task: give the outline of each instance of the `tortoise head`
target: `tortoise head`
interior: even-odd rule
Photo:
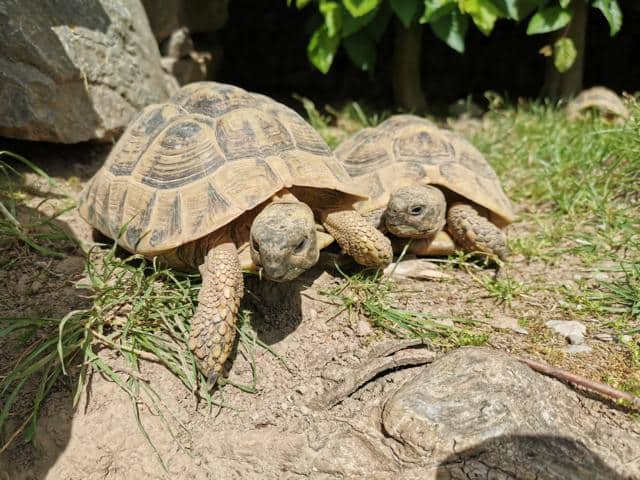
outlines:
[[[433,235],[444,227],[446,210],[446,200],[442,191],[435,187],[427,185],[413,185],[398,189],[391,194],[384,216],[384,221],[387,229],[393,234],[399,237],[419,238]]]
[[[265,208],[256,216],[251,227],[250,236],[250,248],[252,260],[257,267],[262,269],[266,278],[275,281],[282,282],[292,280],[316,264],[319,257],[319,248],[313,212],[305,203],[272,203]]]

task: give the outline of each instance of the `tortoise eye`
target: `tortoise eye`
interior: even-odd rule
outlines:
[[[309,239],[305,238],[303,240],[299,242],[299,244],[295,247],[294,252],[294,253],[298,254],[302,252],[306,246]]]
[[[424,211],[424,207],[422,206],[414,206],[409,209],[409,213],[414,216],[416,216],[421,215]]]
[[[252,241],[251,239],[252,244],[252,248],[257,252],[259,252],[260,251],[258,242],[257,242],[255,238],[252,237]]]

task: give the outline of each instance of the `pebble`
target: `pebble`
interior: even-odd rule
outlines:
[[[586,328],[585,325],[577,321],[570,321],[553,320],[546,322],[546,325],[557,333],[561,335],[570,343],[574,345],[580,345],[584,343],[584,336],[586,332]]]
[[[370,322],[364,319],[360,319],[362,320],[359,320],[355,328],[355,330],[356,336],[361,337],[366,337],[370,335],[373,331],[372,326],[371,328]]]
[[[592,348],[587,345],[571,345],[566,348],[566,352],[570,354],[588,353],[592,351]]]
[[[527,329],[520,326],[517,319],[509,316],[504,315],[500,315],[489,320],[490,325],[495,328],[508,329],[520,334],[526,335],[529,333]]]
[[[632,342],[633,339],[631,335],[621,335],[619,338],[619,339],[621,343],[625,343]]]
[[[31,286],[29,292],[29,293],[34,294],[41,290],[42,286],[43,286],[43,282],[37,279],[31,284]]]
[[[385,275],[400,279],[405,278],[409,278],[421,280],[435,280],[451,278],[451,276],[440,271],[439,267],[435,264],[426,260],[416,259],[414,260],[404,260],[399,263],[393,263],[383,270]]]
[[[598,333],[594,335],[594,338],[597,340],[605,342],[609,342],[613,341],[613,335],[606,333]]]

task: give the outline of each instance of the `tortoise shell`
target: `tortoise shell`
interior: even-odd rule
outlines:
[[[584,112],[588,109],[592,108],[597,110],[606,117],[613,119],[618,118],[627,119],[629,116],[629,112],[622,100],[615,92],[605,87],[597,86],[582,91],[567,105],[567,115],[572,119],[578,118]]]
[[[356,208],[364,214],[385,208],[392,192],[398,188],[420,182],[441,186],[487,209],[493,222],[501,228],[515,220],[511,204],[506,196],[496,174],[480,152],[471,144],[453,132],[439,128],[429,121],[412,115],[395,115],[374,128],[366,128],[341,143],[335,151],[337,157],[357,184],[367,186],[370,199],[357,203]]]
[[[111,152],[105,163],[85,187],[79,202],[80,215],[91,225],[130,251],[147,255],[167,252],[212,233],[268,200],[281,189],[293,187],[311,187],[330,190],[334,197],[350,199],[350,204],[364,197],[353,188],[350,178],[318,133],[293,110],[267,97],[250,93],[238,87],[212,82],[197,82],[183,87],[165,103],[147,106],[128,127]],[[319,193],[317,198],[327,197]]]

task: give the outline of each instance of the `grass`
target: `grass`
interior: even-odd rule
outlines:
[[[597,317],[599,328],[609,328],[619,335],[629,335],[620,343],[627,348],[630,364],[640,369],[640,257],[640,115],[640,107],[634,99],[629,101],[632,117],[625,124],[611,124],[596,115],[589,115],[577,122],[566,121],[562,110],[544,103],[525,103],[514,109],[494,110],[487,115],[489,126],[474,136],[474,143],[488,156],[502,180],[508,195],[518,204],[528,206],[527,211],[520,214],[521,220],[530,228],[509,243],[513,251],[531,261],[543,261],[551,268],[562,268],[567,259],[573,261],[571,267],[587,272],[587,279],[578,281],[578,288],[565,288],[565,304],[570,306],[572,315],[579,319]],[[607,271],[616,278],[610,280],[598,280],[597,272]],[[485,286],[491,293],[509,297],[506,288],[501,295],[495,291],[496,284]],[[551,288],[543,283],[536,288]]]
[[[494,97],[491,110],[484,117],[483,126],[469,138],[486,156],[497,172],[509,197],[524,210],[518,212],[517,233],[511,235],[509,243],[514,257],[522,257],[527,263],[542,262],[550,272],[557,269],[576,269],[587,272],[587,280],[577,280],[577,288],[557,284],[543,277],[516,279],[510,274],[495,278],[475,268],[466,268],[467,259],[454,257],[449,262],[463,268],[489,297],[518,316],[525,315],[536,324],[541,320],[531,316],[530,308],[553,307],[553,299],[559,297],[565,313],[571,318],[592,320],[593,315],[597,316],[596,328],[613,330],[618,336],[627,335],[621,343],[627,350],[628,364],[640,370],[640,326],[638,316],[638,270],[640,263],[640,122],[640,108],[634,98],[627,101],[633,116],[625,123],[611,123],[593,113],[575,122],[567,121],[563,108],[544,102],[522,102],[515,106],[508,106]],[[379,118],[363,119],[346,110],[318,114],[313,105],[306,104],[307,111],[316,111],[317,129],[333,144],[359,128],[376,124]],[[381,291],[358,287],[370,296],[356,302],[352,295],[340,300],[350,308],[361,310],[379,324],[401,326],[410,336],[418,333],[407,328],[404,319],[413,315],[397,315],[376,298]],[[590,277],[611,265],[620,272],[615,280],[593,282]],[[359,126],[340,137],[331,126],[356,122]],[[348,279],[346,284],[363,283],[358,279]]]
[[[459,326],[449,325],[453,321],[459,325],[472,326],[476,323],[467,319],[458,317],[454,318],[435,315],[429,313],[410,311],[392,306],[393,301],[398,295],[403,293],[407,294],[416,293],[399,290],[394,282],[387,277],[382,276],[380,271],[364,270],[351,275],[341,272],[344,283],[322,292],[342,306],[336,315],[346,311],[350,318],[363,315],[370,319],[372,325],[400,337],[424,338],[429,339],[435,344],[445,347],[455,347],[467,345],[483,345],[488,339],[488,334],[484,332],[476,332],[470,329]]]
[[[491,110],[485,118],[488,126],[472,138],[496,169],[510,198],[527,210],[519,213],[519,232],[509,242],[514,253],[529,262],[542,262],[549,270],[562,267],[570,258],[586,271],[610,269],[611,278],[580,281],[578,290],[561,290],[573,316],[579,318],[596,317],[600,324],[615,332],[626,349],[630,363],[640,370],[640,175],[640,108],[632,103],[633,118],[625,125],[612,125],[592,115],[579,122],[567,122],[562,111],[542,102]],[[116,383],[130,398],[135,419],[145,433],[139,407],[143,404],[163,419],[170,430],[184,428],[170,412],[140,366],[145,359],[169,369],[187,389],[210,406],[225,406],[224,399],[208,393],[187,346],[187,334],[199,287],[198,277],[182,276],[138,256],[121,257],[112,249],[88,252],[85,282],[80,286],[91,298],[91,307],[71,312],[62,319],[40,316],[0,318],[0,338],[21,346],[19,357],[0,371],[0,432],[11,417],[24,419],[5,439],[0,452],[22,433],[31,439],[46,395],[64,378],[74,379],[76,404],[90,376],[96,373]],[[394,335],[427,338],[445,347],[485,344],[489,338],[486,332],[464,317],[445,317],[396,307],[398,296],[416,293],[403,290],[378,272],[362,271],[344,276],[341,284],[324,292],[352,316],[365,315],[375,327]],[[78,243],[56,224],[56,218],[72,206],[64,195],[52,214],[23,218],[20,214],[28,196],[22,175],[9,162],[0,162],[0,270],[8,271],[36,257],[59,259],[78,249]],[[300,98],[310,120],[333,147],[347,135],[383,120],[389,112],[373,113],[357,103],[320,113],[309,99]],[[542,278],[537,286],[509,275],[493,278],[476,268],[465,270],[494,302],[510,309],[523,297],[558,288]],[[235,385],[243,391],[255,392],[255,348],[269,348],[255,338],[243,313],[238,323],[239,351],[251,365],[254,381],[249,385]],[[60,187],[25,159],[7,152],[1,153],[39,173],[52,189]],[[639,391],[637,382],[628,378],[621,388]],[[529,315],[520,320],[529,327],[537,320]],[[448,260],[452,265],[468,261],[462,257]],[[117,361],[103,352],[117,352]],[[27,406],[21,400],[26,394],[31,399]],[[609,381],[621,384],[614,375]]]
[[[213,394],[207,389],[206,380],[196,367],[194,358],[188,347],[189,320],[192,316],[200,285],[199,276],[177,275],[169,269],[136,255],[123,257],[115,245],[105,251],[93,249],[87,253],[85,280],[76,286],[92,299],[90,308],[71,311],[63,319],[37,315],[0,317],[0,339],[6,345],[16,345],[21,352],[13,362],[0,370],[0,430],[5,435],[0,444],[0,453],[5,450],[22,434],[27,441],[33,438],[41,408],[47,396],[63,378],[74,379],[74,408],[78,403],[90,377],[97,374],[117,384],[130,398],[134,418],[162,464],[162,459],[148,436],[140,415],[140,409],[143,404],[156,416],[162,419],[176,441],[172,425],[187,430],[168,409],[141,369],[141,361],[146,360],[163,366],[182,382],[184,387],[209,406],[226,406],[222,397],[225,385],[229,384],[249,393],[256,393],[255,349],[260,346],[276,354],[254,336],[244,311],[240,314],[237,325],[238,337],[238,351],[250,364],[253,380],[249,386],[223,380]],[[70,237],[53,222],[58,212],[51,216],[41,215],[36,222],[22,224],[15,219],[23,176],[7,164],[0,164],[3,196],[4,217],[0,224],[1,247],[13,261],[5,262],[0,269],[9,270],[40,256],[58,259],[65,257]],[[7,432],[9,418],[23,418],[22,422]],[[117,358],[102,354],[106,349],[118,353]],[[23,257],[15,253],[24,247],[26,251]],[[43,172],[35,170],[45,179],[50,180]]]
[[[491,111],[487,119],[492,128],[484,129],[473,138],[474,142],[490,159],[511,198],[517,203],[529,205],[534,210],[521,215],[522,219],[532,224],[533,233],[510,244],[515,252],[530,258],[543,258],[547,260],[558,260],[567,254],[574,254],[587,264],[592,264],[604,258],[617,258],[619,254],[638,257],[638,232],[640,228],[640,205],[638,201],[640,178],[640,118],[638,105],[631,105],[635,116],[625,125],[613,125],[593,115],[577,122],[567,122],[562,111],[542,103],[521,104],[517,109]],[[623,252],[631,245],[633,252]]]

